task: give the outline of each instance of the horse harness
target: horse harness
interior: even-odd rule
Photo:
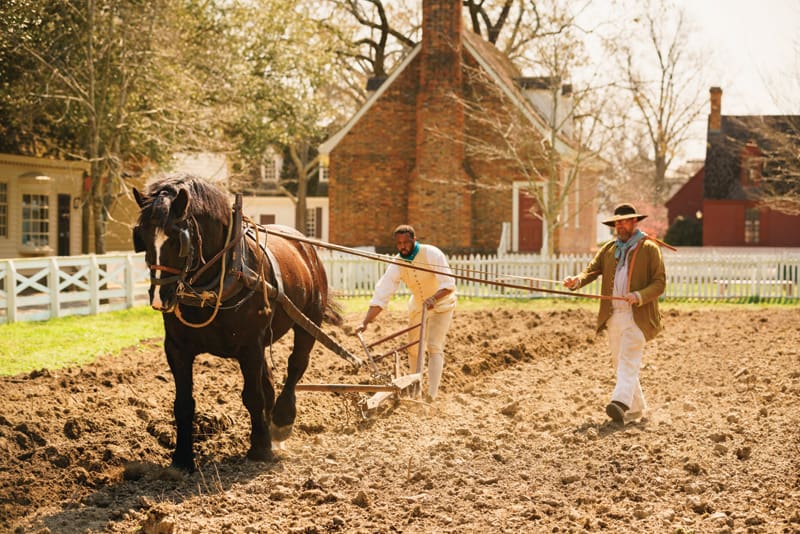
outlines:
[[[177,282],[176,294],[179,304],[204,308],[212,305],[224,308],[235,308],[241,305],[257,291],[265,293],[265,305],[269,308],[269,299],[283,292],[283,283],[277,262],[273,254],[266,245],[259,242],[257,225],[248,220],[246,227],[242,214],[241,195],[237,194],[232,211],[228,234],[224,247],[207,261],[200,259],[200,266],[193,266],[196,245],[202,247],[202,238],[198,230],[196,221],[188,223],[186,227],[178,229],[180,242],[180,256],[188,258],[182,270],[161,266],[151,266],[151,270],[163,270],[174,275],[161,279],[150,278],[155,285],[160,285]],[[265,272],[256,272],[246,263],[251,252],[247,245],[247,239],[253,239],[265,255],[275,277],[274,286],[265,277]],[[209,282],[201,286],[196,285],[197,280],[216,262],[222,262],[220,273]],[[229,301],[241,293],[242,289],[249,290],[235,302]]]
[[[189,323],[180,315],[179,306],[175,308],[177,317],[187,326],[200,327],[210,324],[219,309],[237,308],[258,291],[263,295],[266,313],[271,312],[271,302],[277,302],[291,319],[326,347],[356,366],[360,366],[362,362],[328,336],[289,299],[285,292],[279,263],[272,252],[266,245],[266,231],[264,243],[259,242],[259,226],[249,219],[245,222],[242,213],[241,194],[236,194],[226,244],[218,253],[208,261],[203,261],[201,252],[198,261],[200,265],[187,280],[195,260],[194,241],[201,247],[202,241],[196,220],[192,217],[186,228],[179,228],[180,256],[188,258],[182,270],[153,264],[151,271],[161,270],[173,275],[168,277],[156,279],[151,274],[151,283],[161,285],[177,282],[176,296],[179,304],[197,307],[215,306],[214,313],[210,319],[200,324]],[[252,239],[264,254],[275,280],[267,280],[263,265],[260,273],[250,268],[246,260],[251,251],[247,245],[247,239]],[[214,280],[200,287],[194,285],[196,280],[218,260],[223,264],[220,273]],[[228,304],[231,299],[243,290],[249,290],[237,302]],[[230,265],[226,267],[227,259],[230,251]]]

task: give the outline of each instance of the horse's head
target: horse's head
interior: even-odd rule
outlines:
[[[208,258],[212,258],[223,248],[230,220],[231,208],[227,194],[216,186],[204,180],[184,174],[171,174],[149,184],[144,195],[134,188],[134,196],[140,208],[139,219],[133,231],[134,248],[138,252],[145,252],[145,259],[151,274],[150,301],[153,308],[163,312],[174,311],[179,295],[178,288],[182,286],[190,287],[194,283],[205,284],[219,273],[219,265],[206,265],[199,271]]]
[[[194,229],[189,216],[190,199],[188,190],[183,187],[164,187],[143,195],[134,188],[134,197],[141,210],[139,220],[133,231],[134,248],[138,252],[145,252],[145,260],[151,272],[151,284],[149,292],[151,306],[158,311],[169,312],[173,310],[177,301],[176,292],[177,284],[184,281],[196,257]]]

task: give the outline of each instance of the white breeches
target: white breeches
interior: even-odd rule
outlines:
[[[452,320],[454,309],[442,312],[436,312],[428,309],[426,331],[426,350],[428,357],[428,393],[432,398],[436,398],[444,366],[444,349],[446,336]],[[418,359],[418,344],[408,348],[409,368],[411,373],[416,372]],[[409,326],[421,322],[421,310],[411,312],[409,316]],[[414,329],[408,333],[408,342],[419,340],[419,329]]]
[[[640,412],[646,410],[646,404],[639,380],[639,375],[645,343],[645,337],[634,321],[632,311],[616,311],[608,321],[610,350],[613,364],[616,370],[616,383],[611,400],[620,402],[629,407],[630,412]]]

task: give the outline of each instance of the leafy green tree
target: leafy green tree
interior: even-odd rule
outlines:
[[[20,0],[7,3],[0,12],[3,28],[0,50],[6,83],[0,110],[8,137],[4,148],[31,155],[84,160],[90,163],[91,186],[86,199],[90,207],[96,252],[105,252],[105,225],[111,204],[125,189],[123,177],[139,171],[143,165],[165,161],[180,146],[192,137],[186,132],[205,128],[201,119],[188,112],[186,92],[174,90],[184,84],[184,69],[180,68],[182,54],[175,47],[174,34],[179,34],[183,13],[166,0],[143,2],[135,0]]]
[[[127,194],[126,177],[147,169],[167,166],[176,152],[218,151],[231,155],[243,169],[259,161],[268,147],[301,145],[316,137],[331,114],[324,111],[326,85],[334,73],[321,25],[310,16],[316,3],[285,0],[183,0],[179,2],[167,0],[11,0],[0,7],[0,73],[4,90],[0,100],[0,112],[3,149],[33,155],[90,161],[91,188],[88,195],[96,252],[105,252],[105,225],[114,199]]]
[[[233,146],[240,159],[233,189],[245,188],[252,175],[251,169],[258,168],[277,151],[287,153],[294,168],[279,183],[279,187],[295,204],[295,227],[301,231],[305,229],[306,198],[307,184],[317,170],[319,162],[316,153],[311,148],[323,138],[328,126],[343,120],[329,99],[337,71],[331,67],[335,62],[335,51],[331,43],[332,35],[323,23],[315,18],[317,3],[310,1],[304,2],[259,0],[238,3],[224,11],[225,40],[237,56],[242,75],[236,79],[237,89],[230,103],[231,113],[224,126],[226,137]]]

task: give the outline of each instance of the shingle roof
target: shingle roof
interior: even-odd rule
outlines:
[[[515,80],[522,76],[514,64],[493,45],[474,32],[464,31],[462,35],[464,40],[465,49],[483,68],[487,70],[496,83],[500,84],[506,93],[523,114],[543,135],[549,135],[549,127],[541,112],[536,109],[524,95]],[[378,86],[376,90],[345,126],[322,144],[319,149],[321,154],[330,154],[347,133],[373,105],[400,74],[404,70],[410,65],[412,59],[419,53],[421,44],[417,44],[385,81]],[[573,150],[574,144],[571,139],[559,134],[556,149],[560,152]]]
[[[786,155],[792,156],[792,146],[796,152],[800,131],[800,116],[794,115],[722,115],[721,120],[721,129],[717,132],[709,130],[707,138],[707,149],[705,163],[704,197],[710,199],[731,199],[742,200],[747,198],[741,183],[741,152],[748,143],[754,143],[764,156],[765,164],[761,174],[766,178],[787,172],[781,165]]]

